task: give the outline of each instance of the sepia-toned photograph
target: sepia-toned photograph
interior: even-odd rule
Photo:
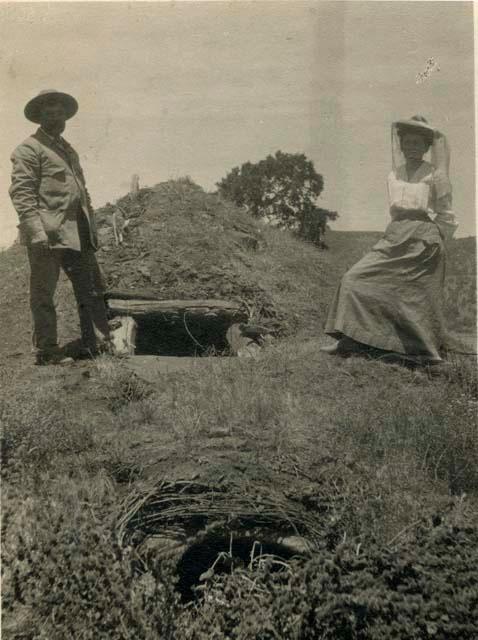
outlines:
[[[7,640],[478,640],[478,397],[474,2],[470,1],[298,0],[58,1],[2,2],[0,6],[0,203],[1,638]]]

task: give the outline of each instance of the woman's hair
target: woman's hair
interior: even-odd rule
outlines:
[[[428,150],[433,143],[434,137],[434,133],[432,130],[418,126],[412,125],[408,125],[404,123],[397,123],[397,134],[399,138],[401,144],[405,135],[410,133],[422,136],[424,140]],[[422,116],[414,116],[410,119],[417,122],[417,124],[422,121],[424,124],[428,124],[426,119]]]

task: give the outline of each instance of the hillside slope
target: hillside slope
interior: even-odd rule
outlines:
[[[117,202],[124,215],[112,205],[98,209],[101,247],[97,255],[110,287],[128,289],[135,288],[153,290],[161,299],[182,298],[225,298],[245,302],[253,319],[267,325],[278,335],[317,336],[321,334],[328,305],[342,274],[373,246],[381,234],[377,232],[347,232],[329,231],[327,237],[328,250],[322,250],[291,235],[263,225],[232,205],[210,194],[187,179],[162,183],[153,188],[143,189],[135,201],[126,196]],[[0,253],[0,321],[3,331],[0,355],[1,360],[16,353],[27,355],[30,349],[30,315],[28,303],[28,267],[24,248],[16,245]],[[451,241],[449,249],[445,295],[447,323],[452,332],[470,334],[476,328],[476,239],[471,237]],[[60,279],[57,298],[60,338],[62,344],[78,337],[78,324],[71,289],[64,275]],[[115,208],[119,217],[116,225],[128,221],[121,244],[115,243],[112,218]]]

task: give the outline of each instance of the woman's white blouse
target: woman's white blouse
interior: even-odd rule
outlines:
[[[435,222],[442,232],[443,236],[447,239],[452,237],[457,227],[452,209],[452,193],[437,197],[435,185],[435,171],[433,166],[424,161],[409,181],[409,179],[404,165],[389,174],[388,181],[388,191],[391,216],[403,210],[414,211],[421,211],[431,214],[436,214]]]

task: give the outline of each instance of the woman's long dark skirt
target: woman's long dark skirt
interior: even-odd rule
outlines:
[[[440,351],[444,341],[443,304],[443,288],[445,268],[445,254],[443,242],[437,226],[426,215],[425,219],[411,219],[395,220],[389,224],[382,239],[357,263],[344,275],[330,307],[325,332],[337,339],[346,336],[366,345],[383,350],[396,352],[435,361],[441,360]]]

